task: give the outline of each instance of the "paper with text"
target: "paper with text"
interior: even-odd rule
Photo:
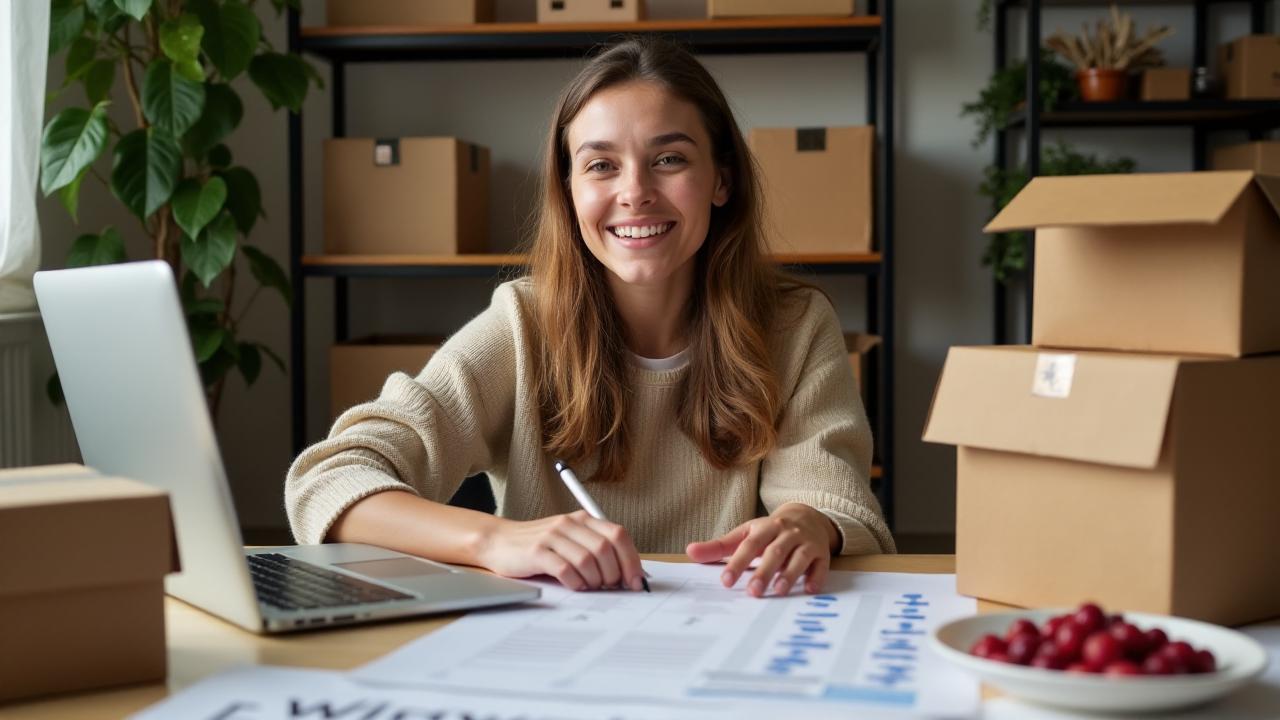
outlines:
[[[542,600],[521,607],[473,613],[354,671],[353,677],[366,682],[539,698],[655,703],[681,708],[802,704],[808,717],[871,710],[885,716],[967,717],[977,713],[979,685],[929,652],[924,641],[932,627],[976,611],[975,601],[957,595],[954,575],[833,572],[823,594],[752,599],[741,588],[725,589],[718,580],[724,566],[645,562],[653,593],[622,591],[574,593],[547,582]]]

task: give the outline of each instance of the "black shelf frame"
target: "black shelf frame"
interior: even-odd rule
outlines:
[[[776,25],[704,21],[645,22],[616,27],[548,25],[535,31],[500,24],[463,32],[396,32],[349,33],[303,32],[297,10],[288,9],[288,51],[308,53],[329,62],[332,137],[346,136],[346,64],[355,63],[580,58],[592,49],[628,34],[662,34],[683,42],[697,54],[851,53],[865,55],[865,122],[877,128],[876,231],[880,261],[802,263],[782,265],[790,271],[819,275],[852,275],[866,277],[866,331],[881,337],[879,348],[870,356],[868,377],[877,379],[866,386],[868,416],[875,419],[876,459],[881,475],[872,481],[889,526],[895,527],[894,458],[894,241],[894,129],[893,0],[868,0],[868,16],[880,18],[878,24],[862,16],[843,22],[780,22]],[[497,277],[513,268],[505,263],[457,265],[409,264],[303,264],[306,249],[303,205],[302,116],[291,112],[288,119],[289,239],[292,290],[290,354],[292,445],[295,456],[310,442],[307,431],[306,354],[306,279],[327,278],[334,282],[334,338],[337,343],[349,338],[349,280],[361,278]]]
[[[1202,171],[1207,165],[1208,134],[1221,130],[1246,130],[1251,140],[1262,139],[1267,131],[1280,126],[1280,101],[1268,100],[1197,99],[1165,102],[1122,101],[1102,103],[1071,102],[1061,104],[1049,112],[1043,110],[1038,91],[1040,70],[1041,16],[1045,7],[1106,7],[1106,0],[996,0],[993,9],[995,71],[999,71],[1008,65],[1008,35],[1010,10],[1018,9],[1025,14],[1027,71],[1026,106],[1013,114],[1008,124],[995,132],[994,165],[1007,169],[1010,164],[1009,142],[1014,132],[1023,133],[1029,178],[1039,174],[1042,128],[1188,127],[1192,129],[1191,167]],[[1216,5],[1248,5],[1251,34],[1264,33],[1269,0],[1129,0],[1128,4],[1146,6],[1193,6],[1193,67],[1208,66],[1209,7]],[[1027,267],[1023,274],[1025,318],[1020,342],[1030,342],[1034,289],[1035,233],[1030,231],[1027,252]],[[994,280],[993,340],[997,344],[1009,343],[1008,320],[1009,289],[1004,283]]]

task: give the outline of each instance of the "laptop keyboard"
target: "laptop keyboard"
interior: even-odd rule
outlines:
[[[368,582],[278,553],[247,554],[248,564],[258,600],[273,607],[285,610],[294,610],[376,603],[407,599],[415,597],[386,587]]]

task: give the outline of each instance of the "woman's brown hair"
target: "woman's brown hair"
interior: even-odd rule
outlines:
[[[752,158],[724,95],[708,72],[690,53],[670,40],[635,36],[619,42],[595,57],[567,86],[558,100],[545,148],[541,194],[530,253],[530,273],[533,277],[539,365],[536,375],[545,451],[570,463],[596,459],[595,480],[617,480],[625,473],[629,455],[627,416],[630,366],[622,321],[616,312],[603,267],[588,250],[580,233],[568,185],[570,161],[566,135],[568,126],[596,92],[628,81],[652,82],[696,107],[709,135],[716,167],[728,172],[729,200],[721,207],[712,206],[708,235],[695,258],[696,268],[689,312],[690,369],[679,397],[678,422],[709,463],[718,469],[760,460],[773,448],[780,405],[778,384],[767,347],[767,332],[774,322],[782,291],[789,286],[764,255],[759,187]]]

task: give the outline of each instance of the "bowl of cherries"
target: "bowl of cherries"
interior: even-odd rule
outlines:
[[[1189,619],[1142,613],[1107,614],[1098,604],[1086,603],[1073,610],[1052,609],[984,614],[953,621],[935,629],[930,642],[936,653],[1011,697],[1042,704],[1094,712],[1146,712],[1171,709],[1206,702],[1226,694],[1258,677],[1267,665],[1267,654],[1254,639],[1228,628]]]

